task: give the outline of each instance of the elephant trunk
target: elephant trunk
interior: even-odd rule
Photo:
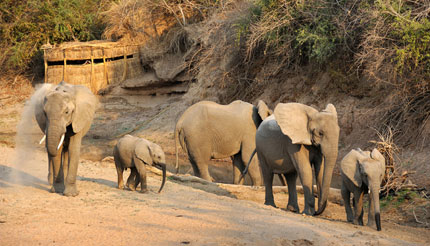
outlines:
[[[376,225],[378,231],[381,231],[380,211],[379,194],[379,185],[373,185],[370,189],[370,194],[372,201],[373,204],[368,205],[371,206],[373,206],[375,214],[374,213]]]
[[[162,170],[163,175],[162,179],[162,183],[160,188],[158,192],[159,193],[161,192],[164,186],[166,179],[166,164],[162,163],[158,163],[154,165],[156,166],[156,167]]]
[[[338,146],[336,141],[336,143],[333,147],[327,148],[323,148],[322,146],[322,153],[324,157],[323,179],[318,201],[318,209],[315,215],[319,215],[324,212],[325,209],[327,204],[332,177],[334,167],[336,163],[338,151],[337,146]]]
[[[63,131],[61,127],[58,127],[50,126],[47,131],[46,145],[49,155],[53,156],[53,157],[57,156],[59,147],[61,147],[62,142],[61,139],[65,140],[64,139],[64,129]]]

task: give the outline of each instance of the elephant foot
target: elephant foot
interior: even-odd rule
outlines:
[[[50,189],[50,192],[53,193],[62,193],[65,189],[64,185],[63,183],[59,183],[55,182],[56,183],[53,183]]]
[[[148,189],[142,189],[138,192],[143,193],[147,193],[148,191]]]
[[[267,202],[267,201],[263,204],[274,207],[274,208],[278,208],[277,207],[273,201],[271,202]]]
[[[292,205],[288,204],[290,205],[287,205],[286,209],[289,211],[296,213],[300,212],[299,211],[299,210],[298,206]]]
[[[72,185],[67,185],[63,193],[64,196],[73,197],[77,196],[79,193],[79,191],[77,189],[76,184]]]
[[[48,174],[47,180],[48,180],[49,185],[51,185],[52,187],[53,183],[53,178],[52,174]]]
[[[374,227],[376,224],[374,220],[369,220],[367,224],[368,227]]]
[[[315,214],[315,210],[314,209],[306,208],[308,209],[305,208],[302,213],[306,215],[313,216]]]
[[[351,218],[347,217],[347,221],[351,223],[353,222],[353,218]]]
[[[129,184],[127,184],[127,188],[132,191],[135,191],[136,189],[137,188],[133,185]]]
[[[363,226],[363,221],[358,220],[354,219],[353,222],[354,225],[358,225]]]

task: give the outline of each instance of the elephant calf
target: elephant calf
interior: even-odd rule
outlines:
[[[341,160],[341,170],[342,184],[341,191],[345,206],[348,222],[352,222],[355,224],[363,225],[363,197],[370,189],[369,200],[368,226],[372,226],[376,223],[377,230],[381,231],[380,217],[379,194],[380,185],[385,174],[385,159],[377,149],[373,149],[372,152],[359,149],[353,149]],[[353,214],[350,204],[350,193],[354,193],[354,206],[355,210]]]
[[[126,135],[119,139],[113,151],[114,159],[118,176],[118,188],[123,190],[123,173],[124,169],[131,168],[131,173],[127,181],[127,187],[131,190],[135,190],[140,182],[141,184],[141,192],[147,192],[146,170],[144,165],[153,165],[163,171],[162,183],[158,192],[161,192],[165,183],[166,177],[166,173],[165,156],[164,152],[160,146],[145,139],[128,135]]]

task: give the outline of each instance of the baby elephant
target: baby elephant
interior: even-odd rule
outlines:
[[[131,168],[131,173],[127,181],[127,187],[132,190],[135,190],[140,182],[141,184],[141,192],[147,192],[146,170],[144,164],[153,165],[162,170],[163,174],[162,183],[159,192],[162,190],[166,179],[166,172],[165,155],[160,146],[142,138],[127,135],[119,139],[119,140],[114,149],[113,154],[118,176],[118,188],[123,190],[123,173],[124,169]]]
[[[380,214],[379,195],[380,186],[385,174],[385,159],[377,149],[373,149],[373,151],[363,151],[358,148],[350,151],[341,161],[341,168],[342,184],[341,191],[345,206],[348,222],[352,222],[355,224],[363,225],[363,197],[370,189],[369,200],[368,226],[372,226],[376,223],[377,231],[381,230]],[[354,193],[354,206],[355,210],[353,215],[350,204],[350,193]]]

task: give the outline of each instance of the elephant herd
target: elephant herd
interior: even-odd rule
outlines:
[[[319,215],[325,210],[327,203],[333,171],[336,164],[340,129],[336,109],[333,104],[328,104],[324,110],[319,111],[312,107],[298,103],[279,103],[272,112],[261,99],[256,106],[249,103],[237,100],[227,105],[222,105],[208,101],[201,101],[189,107],[177,121],[174,132],[176,159],[176,169],[178,170],[178,150],[179,144],[187,154],[195,175],[209,181],[214,181],[207,168],[211,159],[231,158],[233,165],[233,184],[243,184],[243,175],[249,173],[253,186],[265,185],[265,204],[275,206],[272,188],[274,173],[285,179],[289,194],[287,210],[299,212],[295,179],[299,178],[303,186],[305,203],[302,213],[309,215]],[[86,86],[72,85],[62,82],[57,85],[45,84],[33,94],[35,116],[39,126],[45,135],[40,143],[46,139],[49,167],[48,181],[51,186],[51,192],[61,192],[66,196],[75,196],[79,194],[76,185],[76,178],[82,138],[90,128],[98,102],[96,98]],[[348,222],[363,225],[363,197],[370,189],[368,226],[376,224],[377,230],[381,230],[379,202],[379,188],[385,173],[385,159],[377,149],[366,151],[359,149],[352,149],[340,163],[342,182],[341,192],[344,202]],[[145,139],[127,135],[119,139],[113,151],[113,155],[118,176],[118,188],[123,189],[123,169],[131,168],[131,172],[126,184],[129,189],[136,190],[140,182],[140,192],[147,192],[146,172],[145,165],[153,165],[163,170],[163,179],[159,192],[163,189],[166,177],[165,154],[160,146]],[[312,186],[315,179],[317,189],[318,205],[316,210]],[[353,212],[350,203],[350,193],[353,193]]]

